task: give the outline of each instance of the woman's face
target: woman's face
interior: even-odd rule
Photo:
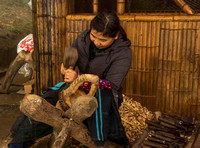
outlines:
[[[98,49],[104,49],[110,46],[114,41],[115,40],[118,38],[118,34],[117,36],[113,38],[114,37],[110,37],[102,36],[104,35],[100,32],[95,31],[97,30],[91,29],[90,36],[91,41],[93,42]]]

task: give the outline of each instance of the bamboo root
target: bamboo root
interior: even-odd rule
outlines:
[[[14,60],[9,67],[7,71],[4,79],[2,84],[0,88],[0,93],[7,93],[11,83],[12,83],[13,80],[15,76],[18,71],[25,63],[29,63],[33,70],[34,68],[33,64],[34,66],[32,55],[33,57],[33,52],[29,53],[22,50],[17,56]]]

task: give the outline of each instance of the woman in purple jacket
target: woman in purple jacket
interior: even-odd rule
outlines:
[[[130,68],[131,60],[131,51],[129,47],[132,43],[127,38],[126,33],[120,25],[118,16],[112,12],[101,12],[91,21],[90,30],[87,30],[80,34],[72,46],[76,48],[78,52],[78,58],[77,65],[79,69],[79,73],[71,69],[66,69],[62,63],[61,71],[64,76],[64,81],[67,83],[60,83],[54,88],[47,91],[41,96],[54,106],[58,99],[58,94],[61,90],[66,89],[80,74],[91,74],[98,75],[100,79],[99,88],[95,95],[98,101],[99,107],[93,114],[93,115],[84,121],[89,130],[93,140],[96,141],[97,146],[103,146],[105,141],[108,139],[120,145],[125,146],[129,144],[123,128],[118,110],[120,105],[123,100],[122,95],[122,83],[126,76]],[[43,123],[35,121],[24,115],[21,115],[14,124],[11,130],[13,139],[9,145],[9,148],[28,148],[33,142],[35,140],[52,132],[52,127]],[[85,82],[79,89],[88,92],[90,86],[89,82]]]

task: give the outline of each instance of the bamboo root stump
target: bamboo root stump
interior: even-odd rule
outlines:
[[[74,102],[74,107],[72,106],[73,109],[66,111],[65,116],[69,118],[63,118],[62,115],[62,111],[61,111],[50,104],[45,100],[44,99],[37,95],[26,95],[22,101],[20,105],[20,109],[24,114],[37,121],[45,123],[53,127],[56,132],[56,133],[60,133],[55,138],[52,146],[55,148],[61,148],[64,144],[66,140],[69,136],[71,136],[78,141],[86,146],[90,147],[95,148],[97,147],[95,143],[92,139],[87,128],[81,123],[84,118],[81,118],[83,113],[85,117],[86,117],[96,110],[97,106],[97,103],[96,99],[91,96],[89,97],[86,95],[84,99],[84,96],[77,98],[79,103],[75,103]],[[108,141],[108,142],[105,143],[105,147],[120,147],[114,143]],[[87,108],[88,112],[83,112],[83,108]],[[81,120],[74,121],[79,117],[80,117]],[[84,102],[86,103],[80,103],[81,101]],[[72,119],[74,118],[75,120]]]
[[[0,87],[0,93],[7,93],[11,83],[12,83],[13,80],[15,76],[18,71],[25,63],[29,63],[32,69],[34,69],[33,56],[33,52],[31,52],[29,53],[22,50],[17,56],[11,64],[8,69],[6,73],[5,77],[1,86]]]

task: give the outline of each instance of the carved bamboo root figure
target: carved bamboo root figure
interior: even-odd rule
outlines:
[[[7,93],[11,83],[12,83],[13,80],[15,76],[18,71],[25,63],[29,63],[32,69],[34,69],[33,58],[33,52],[31,52],[29,53],[23,50],[17,55],[17,56],[14,60],[9,67],[7,71],[3,82],[1,86],[0,87],[0,93]]]
[[[60,99],[65,98],[69,98],[71,106],[72,107],[65,112],[60,110],[50,104],[42,98],[36,95],[26,95],[22,101],[20,106],[20,110],[26,115],[37,121],[42,122],[54,127],[53,137],[55,137],[51,143],[53,144],[52,147],[57,148],[63,146],[68,136],[71,135],[72,137],[88,147],[96,148],[97,147],[95,143],[90,136],[88,131],[86,127],[82,123],[82,121],[91,116],[98,106],[96,98],[92,96],[96,91],[98,84],[98,77],[93,75],[85,74],[87,75],[82,75],[75,80],[70,86],[70,87],[63,91],[61,93]],[[84,94],[77,90],[79,86],[83,81],[91,81],[92,85],[91,89],[88,95],[80,95]],[[104,147],[117,147],[117,145],[111,142],[106,142]],[[75,97],[71,100],[71,96]],[[62,116],[63,112],[65,114]]]

